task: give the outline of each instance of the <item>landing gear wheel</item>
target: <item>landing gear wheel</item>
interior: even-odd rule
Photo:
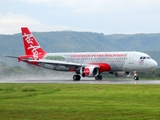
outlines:
[[[102,80],[102,75],[98,75],[94,78],[97,80]]]
[[[138,76],[134,76],[134,80],[139,80],[139,77]]]
[[[73,78],[74,81],[80,81],[81,77],[80,75],[74,75]]]
[[[84,74],[83,72],[82,77],[85,77],[85,73]]]
[[[134,71],[134,80],[139,80],[138,73],[137,71]]]

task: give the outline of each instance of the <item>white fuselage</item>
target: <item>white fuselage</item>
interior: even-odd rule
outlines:
[[[90,52],[76,53],[72,52],[74,53],[48,53],[42,58],[45,59],[49,59],[53,60],[66,61],[76,63],[84,64],[88,65],[94,63],[94,64],[105,63],[109,65],[111,69],[109,70],[112,71],[134,71],[147,70],[155,68],[157,66],[157,62],[154,60],[148,55],[144,53],[140,52]]]

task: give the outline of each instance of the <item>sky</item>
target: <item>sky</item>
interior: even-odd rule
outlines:
[[[33,32],[60,31],[64,31],[68,30],[70,31],[89,32],[93,32],[102,33],[106,35],[113,34],[126,34],[149,33],[160,33],[160,0],[0,0],[0,34],[11,34],[20,33],[20,27],[27,27]]]

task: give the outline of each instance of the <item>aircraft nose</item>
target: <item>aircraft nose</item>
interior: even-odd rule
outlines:
[[[156,68],[158,64],[157,63],[154,59],[151,64],[152,67],[155,68]]]

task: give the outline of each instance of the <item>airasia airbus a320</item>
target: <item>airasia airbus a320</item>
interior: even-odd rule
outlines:
[[[45,68],[53,70],[64,71],[70,71],[75,72],[75,76],[74,74],[73,79],[74,81],[78,81],[83,77],[93,77],[97,80],[102,80],[102,73],[104,72],[108,72],[115,75],[116,76],[125,76],[129,77],[133,71],[134,73],[134,80],[139,80],[138,73],[136,72],[141,71],[153,69],[157,66],[157,62],[151,58],[148,54],[140,52],[134,52],[136,51],[130,52],[125,52],[127,51],[121,52],[81,52],[73,53],[75,52],[67,53],[48,53],[43,50],[35,38],[26,26],[21,28],[22,32],[22,36],[24,45],[25,53],[26,54],[18,57],[12,56],[8,56],[6,57],[18,58],[18,61],[26,62],[26,63]]]

